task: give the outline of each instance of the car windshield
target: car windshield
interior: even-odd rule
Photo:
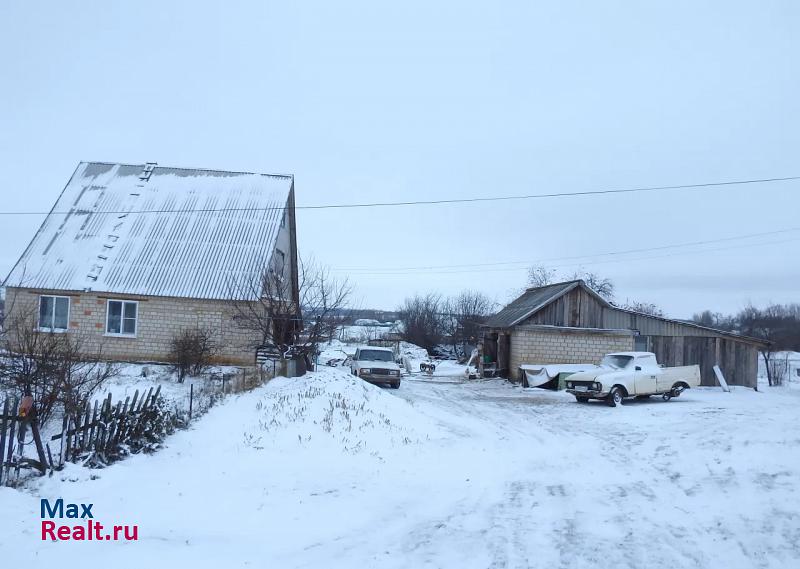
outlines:
[[[389,362],[393,361],[393,354],[391,351],[377,350],[362,350],[359,355],[359,360],[376,361],[382,361]]]
[[[602,359],[601,365],[609,367],[616,369],[623,369],[633,360],[632,356],[616,355],[607,355]]]

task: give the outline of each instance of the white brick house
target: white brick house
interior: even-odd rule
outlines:
[[[80,334],[85,344],[101,348],[108,359],[161,362],[167,357],[172,337],[184,328],[205,327],[214,331],[220,348],[219,362],[252,365],[258,340],[235,325],[232,302],[249,301],[244,291],[267,268],[280,271],[290,280],[295,302],[298,297],[294,185],[292,176],[160,167],[153,164],[136,165],[87,162],[80,163],[44,222],[4,282],[8,322],[18,315],[29,315],[39,330]]]

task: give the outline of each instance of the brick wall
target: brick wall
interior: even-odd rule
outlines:
[[[519,366],[523,364],[597,363],[606,354],[611,352],[628,351],[633,350],[633,335],[616,332],[594,332],[561,328],[527,328],[518,327],[512,330],[510,341],[510,373],[513,378],[518,379]]]
[[[238,329],[233,321],[230,303],[226,301],[116,295],[100,293],[84,293],[45,291],[8,288],[6,302],[10,318],[20,314],[37,314],[40,294],[53,294],[70,297],[69,333],[80,334],[86,349],[94,351],[100,348],[107,359],[126,361],[165,361],[169,352],[171,339],[183,329],[198,327],[208,328],[216,334],[215,340],[220,347],[218,362],[241,365],[252,365],[255,359],[253,345],[256,340],[251,333]],[[135,338],[105,335],[107,301],[109,300],[138,300],[137,334]]]

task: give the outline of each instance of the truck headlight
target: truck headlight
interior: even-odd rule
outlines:
[[[362,368],[359,370],[359,374],[361,375],[365,375],[371,373],[371,369],[367,368]]]
[[[594,382],[596,383],[593,383],[593,388],[594,390],[599,392],[602,391],[602,384],[598,382]]]
[[[390,370],[389,375],[394,376],[399,376],[400,371],[391,371]]]
[[[569,389],[573,388],[573,382],[568,381],[566,384],[567,388]]]

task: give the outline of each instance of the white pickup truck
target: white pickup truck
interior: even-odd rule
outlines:
[[[574,395],[578,402],[586,402],[591,399],[603,399],[611,406],[621,405],[625,397],[645,398],[654,395],[662,395],[665,401],[680,395],[683,390],[700,385],[700,368],[696,365],[677,367],[662,367],[658,364],[655,354],[648,352],[621,352],[606,355],[602,360],[599,369],[573,374],[566,379],[566,391]]]

